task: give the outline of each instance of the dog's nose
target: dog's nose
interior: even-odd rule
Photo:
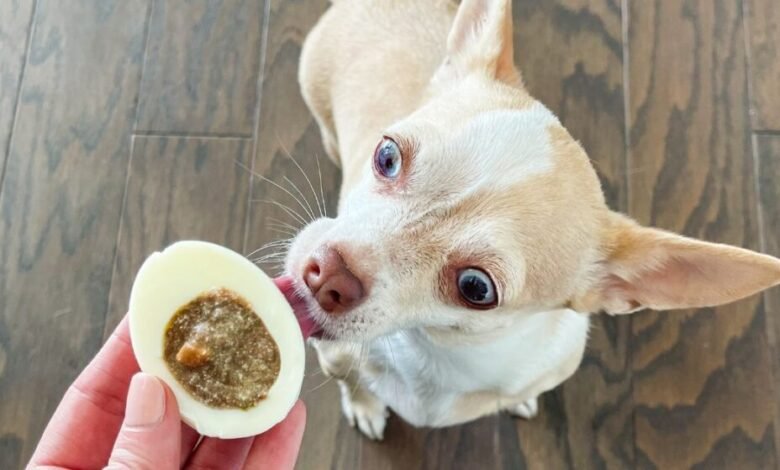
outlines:
[[[361,301],[365,295],[363,284],[357,276],[349,269],[342,256],[338,251],[328,246],[324,246],[316,251],[307,264],[304,270],[303,279],[320,306],[325,312],[333,314],[340,313],[350,309]]]

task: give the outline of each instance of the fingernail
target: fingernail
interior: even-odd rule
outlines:
[[[137,373],[132,379],[129,389],[126,407],[125,422],[126,425],[136,427],[144,427],[154,425],[161,422],[165,411],[165,390],[157,377],[142,373]]]

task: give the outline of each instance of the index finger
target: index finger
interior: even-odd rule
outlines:
[[[300,399],[294,406],[284,420],[263,434],[256,436],[248,455],[243,468],[247,469],[274,470],[292,470],[295,465],[299,451],[306,421],[306,407]]]
[[[108,459],[117,433],[122,423],[130,379],[139,369],[132,350],[127,317],[119,325],[97,355],[69,388],[47,427],[31,461],[32,465],[55,465],[67,467],[102,467]]]

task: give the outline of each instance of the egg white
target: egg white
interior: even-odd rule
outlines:
[[[170,387],[176,398],[183,421],[203,435],[222,438],[238,438],[260,434],[281,421],[288,413],[298,399],[304,374],[305,352],[303,337],[291,307],[269,277],[243,256],[219,245],[197,241],[181,241],[149,256],[140,268],[131,291],[129,307],[129,318],[132,346],[142,371],[159,377]],[[281,358],[281,366],[277,380],[270,389],[268,396],[251,409],[214,408],[201,402],[183,388],[169,370],[164,359],[164,334],[171,317],[183,306],[203,293],[216,288],[226,288],[246,299],[261,319],[278,346]]]

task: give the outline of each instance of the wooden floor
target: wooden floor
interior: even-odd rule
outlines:
[[[299,160],[319,193],[318,155],[328,208],[334,210],[339,174],[324,156],[316,127],[299,95],[295,74],[302,39],[327,5],[326,0],[1,0],[0,5],[0,469],[22,468],[65,388],[87,362],[125,311],[132,277],[145,255],[175,240],[192,237],[211,240],[248,253],[265,242],[285,236],[276,224],[298,222],[265,199],[290,203],[290,196],[250,174],[250,170],[286,185],[285,176],[308,195],[312,192],[289,155]],[[780,9],[774,0],[517,0],[514,5],[516,55],[531,91],[554,110],[595,161],[611,205],[644,222],[696,236],[780,254]],[[365,441],[340,418],[336,388],[311,367],[304,388],[309,418],[299,469],[491,469],[636,468],[767,469],[780,467],[780,288],[762,296],[717,309],[596,319],[586,360],[571,381],[542,397],[541,415],[529,423],[501,415],[445,430],[416,430],[392,417],[384,444]]]

